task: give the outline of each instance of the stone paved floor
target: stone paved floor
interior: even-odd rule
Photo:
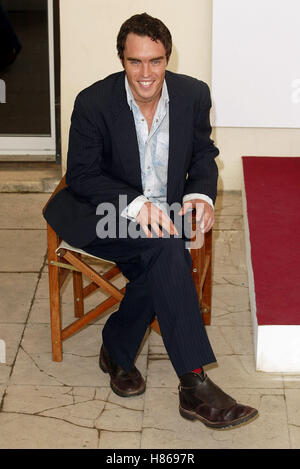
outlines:
[[[260,416],[252,423],[232,430],[218,431],[209,429],[200,423],[184,420],[178,413],[177,378],[173,370],[160,337],[154,332],[145,340],[136,364],[147,379],[147,390],[143,396],[129,399],[118,398],[110,389],[108,377],[98,369],[98,355],[104,318],[88,326],[82,332],[64,342],[64,359],[62,363],[52,362],[51,354],[46,252],[46,237],[45,224],[41,216],[41,209],[49,194],[0,194],[0,282],[1,294],[0,317],[0,339],[6,343],[6,364],[0,364],[0,448],[172,448],[179,449],[300,448],[299,375],[272,374],[255,372],[245,258],[241,195],[237,193],[224,193],[219,196],[216,207],[216,222],[214,232],[214,275],[212,324],[206,328],[218,359],[218,365],[210,366],[206,369],[211,379],[240,401],[259,408]],[[62,305],[64,324],[72,320],[71,282],[65,288]],[[118,286],[124,285],[125,281],[121,276],[115,281]],[[98,293],[87,301],[91,304],[102,295]],[[104,264],[98,263],[99,270],[104,269]]]

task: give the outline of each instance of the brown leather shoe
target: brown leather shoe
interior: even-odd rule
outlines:
[[[100,350],[99,365],[101,369],[104,373],[109,373],[111,378],[110,383],[111,389],[118,395],[122,397],[130,397],[139,395],[144,393],[146,387],[145,382],[143,378],[138,370],[135,366],[128,372],[122,369],[109,355],[104,345],[102,345]]]
[[[232,427],[248,421],[258,415],[258,411],[253,408],[239,404],[232,398],[224,392],[208,378],[203,370],[200,374],[192,372],[184,375],[180,378],[179,393],[179,412],[185,418],[191,420],[197,419],[204,423],[206,426],[218,429]]]

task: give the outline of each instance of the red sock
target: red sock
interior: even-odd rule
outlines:
[[[201,373],[202,372],[202,368],[198,368],[192,371],[195,373]]]

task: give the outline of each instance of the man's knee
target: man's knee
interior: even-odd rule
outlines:
[[[187,261],[189,265],[191,261],[191,257],[188,250],[185,245],[185,241],[180,238],[170,237],[172,238],[161,238],[161,251],[165,260],[169,264],[175,265],[180,267],[180,265],[186,263]]]

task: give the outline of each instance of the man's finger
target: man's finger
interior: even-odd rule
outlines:
[[[153,236],[151,232],[148,227],[148,225],[143,225],[145,224],[141,225],[142,228],[144,232],[148,238],[152,238]]]
[[[162,231],[160,230],[159,225],[155,222],[154,221],[151,225],[151,227],[154,231],[158,237],[162,237],[163,235]]]
[[[155,217],[153,221],[155,223],[157,223],[163,228],[171,235],[175,233],[178,235],[178,232],[175,226],[172,221],[166,213],[160,210],[159,214],[159,218]]]
[[[205,218],[205,215],[204,204],[200,203],[199,202],[196,206],[196,222],[200,222],[204,215]]]
[[[181,208],[179,212],[177,213],[180,215],[185,215],[188,210],[192,208],[193,208],[193,204],[190,202],[184,202],[184,203]]]
[[[170,218],[166,216],[165,216],[161,219],[160,223],[163,229],[164,228],[170,235],[174,234],[174,233],[178,235],[178,232],[175,226]]]
[[[210,230],[212,227],[214,223],[214,217],[211,217],[210,221],[205,231],[206,232],[210,231]]]
[[[208,232],[212,227],[214,223],[214,214],[211,214],[205,221],[203,228],[203,232]]]

